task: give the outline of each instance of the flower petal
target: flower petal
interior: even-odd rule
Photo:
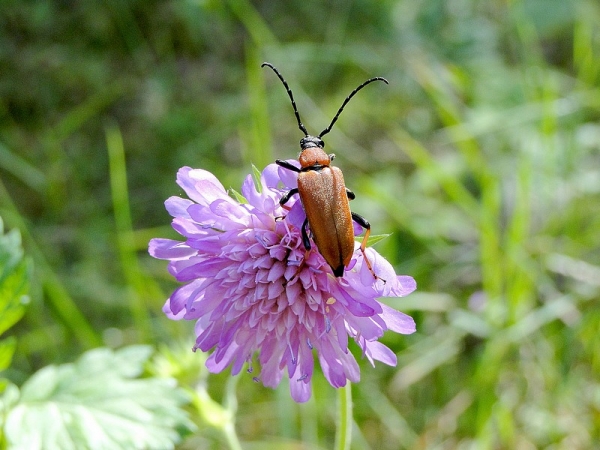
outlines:
[[[215,176],[206,170],[198,169],[192,169],[188,167],[183,167],[178,171],[177,178],[177,182],[191,199],[197,203],[206,206],[210,205],[214,200],[221,199],[229,199],[234,202],[227,194],[225,189]]]
[[[382,303],[383,313],[383,317],[387,326],[391,330],[401,334],[413,334],[416,330],[416,325],[413,318]]]
[[[150,255],[158,259],[178,259],[187,258],[196,254],[196,250],[191,248],[183,242],[166,239],[155,238],[150,241],[148,249]]]
[[[371,341],[366,343],[367,349],[366,353],[372,365],[374,365],[374,360],[378,360],[387,365],[392,367],[396,366],[397,362],[397,358],[395,354],[388,347],[381,343],[377,341]]]
[[[379,279],[374,279],[357,244],[343,277],[334,277],[329,266],[315,246],[307,252],[301,235],[306,215],[298,195],[291,196],[284,209],[278,203],[285,191],[297,187],[297,172],[271,163],[261,174],[259,187],[249,175],[243,183],[242,193],[249,203],[240,204],[229,196],[220,182],[207,171],[185,167],[178,171],[177,182],[191,199],[171,197],[164,204],[173,218],[172,227],[185,238],[181,242],[168,239],[152,239],[147,250],[153,257],[169,261],[168,270],[183,285],[175,290],[163,307],[164,313],[173,320],[195,320],[195,349],[212,352],[205,365],[212,372],[220,372],[230,366],[232,374],[239,373],[256,351],[261,368],[259,380],[267,387],[276,387],[287,370],[292,398],[300,403],[310,398],[316,353],[325,377],[332,386],[340,387],[360,379],[359,366],[348,346],[350,336],[372,364],[377,360],[390,365],[396,365],[395,353],[377,341],[387,329],[405,334],[416,331],[412,318],[379,302],[378,297],[407,295],[417,287],[410,276],[397,276],[391,265],[372,248],[367,248],[365,253]],[[289,160],[297,168],[298,160]]]

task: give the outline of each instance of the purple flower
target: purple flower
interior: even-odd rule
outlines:
[[[356,382],[360,379],[359,365],[348,348],[348,337],[352,337],[372,365],[377,360],[392,366],[396,364],[395,354],[378,340],[387,329],[407,335],[416,331],[412,318],[377,301],[380,296],[406,296],[417,287],[413,277],[396,275],[391,265],[371,247],[366,252],[376,274],[387,282],[375,280],[366,265],[357,242],[352,260],[342,278],[337,278],[315,247],[307,254],[303,246],[300,228],[306,216],[296,195],[288,203],[289,211],[280,207],[279,200],[286,191],[295,187],[297,174],[271,163],[262,173],[258,190],[249,174],[242,186],[242,193],[248,203],[240,203],[231,197],[214,175],[204,170],[185,167],[178,171],[177,182],[191,199],[172,197],[165,202],[168,212],[174,217],[172,227],[185,238],[184,242],[165,239],[150,240],[149,253],[156,258],[169,260],[168,270],[183,285],[174,291],[162,309],[170,319],[196,320],[194,350],[213,351],[207,361],[207,368],[216,374],[229,366],[235,376],[247,362],[251,371],[253,355],[257,352],[261,369],[260,380],[265,386],[276,387],[287,368],[292,398],[301,403],[310,398],[315,353],[329,383],[336,388],[344,386],[348,380]]]

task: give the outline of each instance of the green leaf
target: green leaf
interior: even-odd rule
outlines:
[[[30,267],[29,262],[23,259],[23,250],[21,244],[21,238],[17,229],[4,234],[2,219],[0,217],[0,335],[7,331],[23,316],[25,306],[29,301],[27,294],[29,289]],[[14,340],[1,340],[0,345],[0,371],[9,367],[16,344]]]
[[[262,188],[261,177],[262,173],[261,172],[256,166],[252,165],[252,175],[255,186],[258,192],[260,193],[262,192]]]
[[[92,350],[84,354],[76,363],[45,367],[32,376],[22,387],[19,400],[7,414],[4,432],[10,449],[170,449],[179,441],[182,433],[194,427],[181,405],[190,401],[184,391],[178,388],[173,379],[159,378],[137,378],[142,372],[146,361],[152,352],[147,346],[134,346],[115,351],[104,348]]]
[[[246,204],[247,202],[246,198],[240,193],[234,189],[230,187],[229,191],[233,196],[233,198],[237,201],[242,204]]]
[[[390,234],[378,234],[376,235],[370,235],[369,238],[368,242],[368,246],[372,246],[381,241],[392,235]],[[355,240],[362,242],[363,237],[362,235],[360,236],[355,237]]]
[[[16,339],[12,336],[0,341],[0,371],[5,369],[9,367],[12,360],[12,357],[15,351],[16,347]],[[2,392],[2,388],[0,386],[0,392]]]

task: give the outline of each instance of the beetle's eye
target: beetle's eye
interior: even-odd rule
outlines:
[[[324,148],[325,145],[324,140],[323,142],[320,138],[318,141],[318,144],[317,144],[320,148]]]

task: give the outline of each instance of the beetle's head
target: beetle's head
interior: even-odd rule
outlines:
[[[329,166],[331,160],[330,156],[325,153],[323,149],[325,143],[318,137],[307,135],[300,142],[301,148],[301,152],[299,156],[299,161],[303,169]]]
[[[323,149],[325,145],[325,144],[321,138],[308,135],[306,136],[300,140],[300,145],[302,150],[304,150],[308,148],[313,148],[317,147]]]

